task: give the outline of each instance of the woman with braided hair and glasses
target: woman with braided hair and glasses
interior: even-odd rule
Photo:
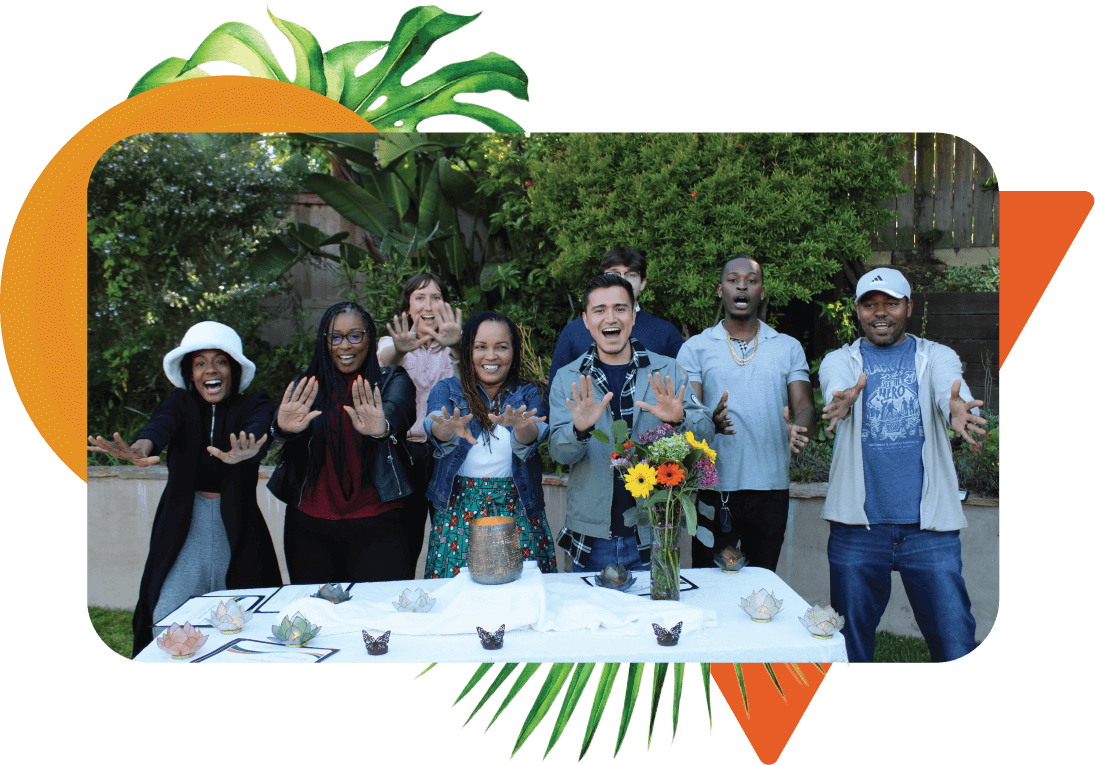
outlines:
[[[435,511],[425,569],[425,578],[453,577],[467,566],[468,524],[476,518],[505,515],[516,518],[523,558],[535,560],[544,574],[557,571],[553,539],[545,514],[542,485],[542,463],[536,449],[549,433],[545,417],[536,414],[543,409],[542,393],[535,385],[521,379],[522,353],[521,335],[510,319],[496,312],[482,312],[470,318],[462,330],[459,348],[461,376],[442,379],[430,392],[425,429],[435,450],[435,464],[428,492]]]
[[[284,547],[287,569],[292,583],[361,582],[403,579],[408,547],[401,516],[402,499],[412,491],[404,466],[406,433],[414,419],[415,403],[414,385],[401,366],[381,368],[376,357],[376,327],[370,315],[357,303],[345,302],[330,306],[319,323],[315,351],[310,365],[286,388],[271,431],[285,442],[278,456],[278,465],[268,484],[271,493],[286,504]]]

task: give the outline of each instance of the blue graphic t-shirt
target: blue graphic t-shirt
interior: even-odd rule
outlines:
[[[921,494],[924,475],[922,453],[925,437],[919,402],[919,393],[915,365],[916,342],[907,338],[899,344],[887,347],[874,346],[865,341],[860,344],[867,381],[863,394],[862,410],[864,414],[862,434],[863,460],[866,493],[865,512],[870,523],[919,523]]]

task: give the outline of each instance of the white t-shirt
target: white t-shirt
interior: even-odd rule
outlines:
[[[503,478],[512,476],[512,463],[513,451],[510,445],[511,429],[495,424],[493,435],[490,436],[488,445],[488,433],[484,430],[480,435],[479,442],[470,449],[459,471],[460,475],[472,478]]]

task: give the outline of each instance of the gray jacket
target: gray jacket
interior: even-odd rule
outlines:
[[[574,532],[604,539],[611,538],[610,527],[614,468],[609,464],[614,447],[590,437],[587,441],[579,441],[573,427],[573,418],[566,402],[572,391],[572,383],[579,382],[581,357],[560,369],[553,381],[550,393],[550,421],[549,452],[556,461],[572,466],[568,482],[566,527]],[[663,380],[668,374],[676,391],[685,384],[685,421],[680,430],[691,431],[697,440],[713,441],[714,428],[710,412],[701,404],[688,384],[687,372],[673,359],[648,351],[650,365],[639,370],[636,377],[634,400],[653,404],[656,400],[647,376],[660,372]],[[632,435],[644,432],[662,423],[657,417],[643,409],[634,407]],[[606,434],[610,433],[612,424],[611,407],[607,407],[595,427]],[[597,398],[606,394],[595,385]],[[639,526],[639,532],[649,531],[649,526]]]
[[[916,344],[915,364],[919,388],[919,401],[925,435],[922,453],[924,473],[920,506],[920,525],[923,530],[948,531],[964,528],[968,525],[962,510],[947,429],[950,418],[949,403],[953,381],[962,379],[961,363],[955,351],[938,343],[908,335]],[[821,519],[853,525],[869,525],[864,509],[866,497],[862,449],[863,399],[861,395],[856,401],[850,414],[838,423],[828,490]],[[826,404],[830,403],[834,392],[855,386],[863,370],[861,338],[826,355],[820,367],[819,377]],[[968,402],[974,397],[963,380],[959,394]]]

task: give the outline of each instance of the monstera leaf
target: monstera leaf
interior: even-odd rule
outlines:
[[[521,126],[493,109],[454,100],[456,95],[501,90],[528,101],[527,75],[514,61],[495,53],[487,53],[473,60],[448,65],[413,83],[404,86],[400,80],[412,67],[419,63],[436,41],[475,20],[480,15],[462,16],[447,13],[434,6],[422,6],[408,11],[399,22],[390,41],[349,42],[323,53],[316,38],[304,27],[268,14],[279,31],[289,40],[294,53],[296,76],[290,82],[262,34],[247,24],[232,22],[221,25],[205,38],[189,59],[169,58],[149,70],[130,91],[129,98],[163,84],[209,75],[199,66],[216,60],[241,65],[253,76],[288,82],[318,92],[350,108],[380,130],[416,131],[419,123],[429,117],[450,113],[469,117],[496,131],[522,131]],[[355,77],[355,69],[366,58],[384,48],[384,55],[369,71]]]

